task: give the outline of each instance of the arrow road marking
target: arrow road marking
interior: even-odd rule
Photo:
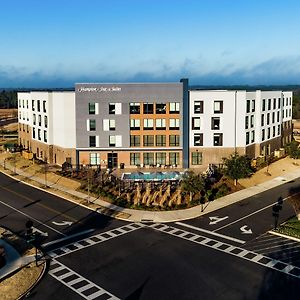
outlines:
[[[210,221],[209,225],[214,225],[221,221],[222,221],[228,218],[228,216],[222,217],[215,216],[213,217],[209,217]]]
[[[47,237],[48,236],[48,232],[44,232],[34,227],[32,227],[32,231],[33,233],[36,232],[43,236]]]
[[[54,221],[51,223],[58,226],[64,226],[69,225],[69,226],[73,224],[73,222],[69,221],[56,222]]]
[[[241,227],[240,228],[241,232],[242,230],[242,234],[252,234],[253,233],[251,229],[249,228],[248,230],[247,227],[249,226],[245,225]]]

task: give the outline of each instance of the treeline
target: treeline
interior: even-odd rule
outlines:
[[[300,89],[298,89],[293,91],[293,119],[300,119]]]
[[[0,92],[0,108],[17,108],[17,92],[12,90],[10,91],[3,90],[1,91]]]

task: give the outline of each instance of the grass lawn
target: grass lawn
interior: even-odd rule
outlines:
[[[276,231],[277,232],[294,237],[299,238],[300,238],[300,221],[295,217],[292,218],[279,226]]]

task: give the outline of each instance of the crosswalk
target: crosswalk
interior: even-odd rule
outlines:
[[[91,281],[72,270],[63,264],[54,259],[51,261],[49,274],[57,280],[78,294],[83,298],[88,300],[99,299],[103,299],[116,300],[120,298],[118,298],[104,289],[100,287]]]
[[[164,224],[154,224],[149,226],[156,230],[188,241],[204,246],[212,248],[216,250],[224,252],[252,262],[275,270],[289,275],[300,279],[300,268],[296,266],[290,264],[274,258],[249,250],[223,242],[204,236],[171,226]]]
[[[147,225],[140,223],[133,223],[127,225],[98,234],[67,245],[66,246],[55,249],[50,252],[48,252],[48,256],[52,258],[57,258],[85,248],[88,247],[113,239],[134,231],[143,227]]]
[[[244,248],[270,257],[274,259],[277,259],[283,262],[294,265],[300,268],[300,242],[293,240],[280,236],[269,233],[266,233],[261,236],[251,241],[244,245]]]

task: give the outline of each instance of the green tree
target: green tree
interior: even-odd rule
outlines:
[[[251,159],[245,155],[239,155],[238,153],[234,153],[228,158],[223,158],[224,163],[225,167],[225,175],[234,180],[234,184],[236,187],[238,180],[238,179],[250,177],[253,174],[254,170],[252,166],[251,165]]]
[[[286,146],[285,148],[286,152],[291,158],[298,159],[300,158],[300,154],[299,143],[297,141],[293,140],[292,142],[287,145]]]
[[[188,172],[184,175],[182,180],[181,185],[182,190],[188,192],[190,196],[189,202],[190,201],[191,202],[195,193],[199,192],[204,189],[205,185],[205,180],[202,175],[198,174],[193,173],[195,172],[189,171],[191,172]]]

